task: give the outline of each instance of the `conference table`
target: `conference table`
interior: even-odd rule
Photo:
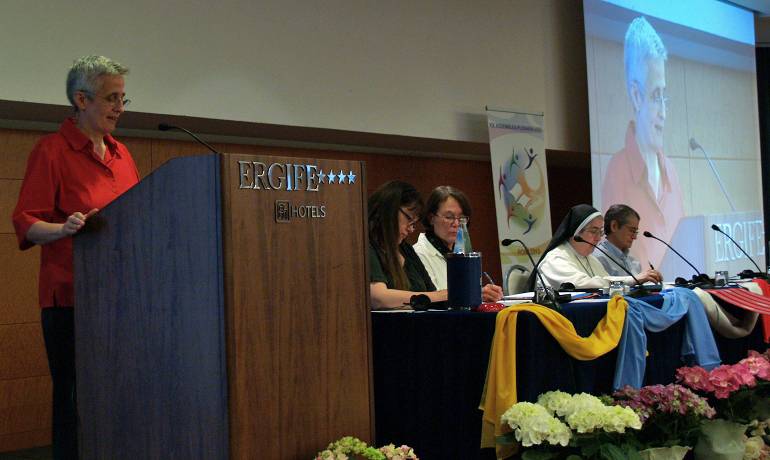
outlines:
[[[496,313],[461,311],[429,311],[425,312],[372,312],[372,330],[376,441],[378,446],[394,443],[412,446],[421,460],[494,458],[493,449],[479,449],[482,412],[478,408],[486,375],[491,343],[495,330]],[[557,390],[573,393],[585,392],[598,395],[611,393],[617,355],[616,349],[592,361],[579,361],[568,355],[532,313],[520,311],[517,324],[516,365],[518,400],[534,402],[542,392]],[[643,384],[668,384],[675,380],[675,370],[682,366],[679,353],[683,338],[685,321],[681,320],[657,334],[646,330],[648,358]],[[574,301],[562,305],[564,316],[573,323],[578,334],[587,338],[606,312],[606,297],[597,301]],[[732,364],[745,357],[749,349],[766,350],[760,325],[749,336],[739,339],[726,339],[715,333],[715,338],[723,363]],[[655,295],[642,300],[660,308],[663,297]],[[735,309],[732,313],[740,316],[742,311]]]

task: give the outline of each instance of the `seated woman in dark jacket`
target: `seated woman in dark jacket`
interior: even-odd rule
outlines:
[[[433,302],[447,300],[447,290],[437,291],[422,263],[406,239],[420,219],[424,203],[419,193],[412,185],[399,181],[391,181],[381,186],[369,197],[368,208],[370,267],[370,291],[373,310],[386,309],[401,309],[416,294],[426,294]]]

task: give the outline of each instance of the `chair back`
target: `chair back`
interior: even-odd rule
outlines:
[[[509,267],[506,271],[504,278],[503,290],[505,295],[511,295],[520,293],[525,291],[527,281],[529,277],[530,270],[526,267],[517,264]]]

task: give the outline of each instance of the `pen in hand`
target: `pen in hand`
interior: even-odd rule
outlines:
[[[491,278],[485,270],[484,274],[488,280],[490,284],[495,285],[494,281]]]

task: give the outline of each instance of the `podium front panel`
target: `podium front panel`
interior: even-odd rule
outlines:
[[[227,302],[232,306],[227,316],[228,338],[227,342],[232,458],[252,458],[255,453],[274,459],[311,458],[330,442],[348,434],[372,441],[372,401],[368,294],[367,237],[362,162],[228,154],[223,157],[223,192],[225,207],[225,232]]]
[[[219,161],[215,155],[171,159],[87,221],[87,228],[74,239],[77,393],[81,459],[195,458],[220,459],[228,457],[226,368],[225,351],[225,312],[222,261],[222,235]]]

